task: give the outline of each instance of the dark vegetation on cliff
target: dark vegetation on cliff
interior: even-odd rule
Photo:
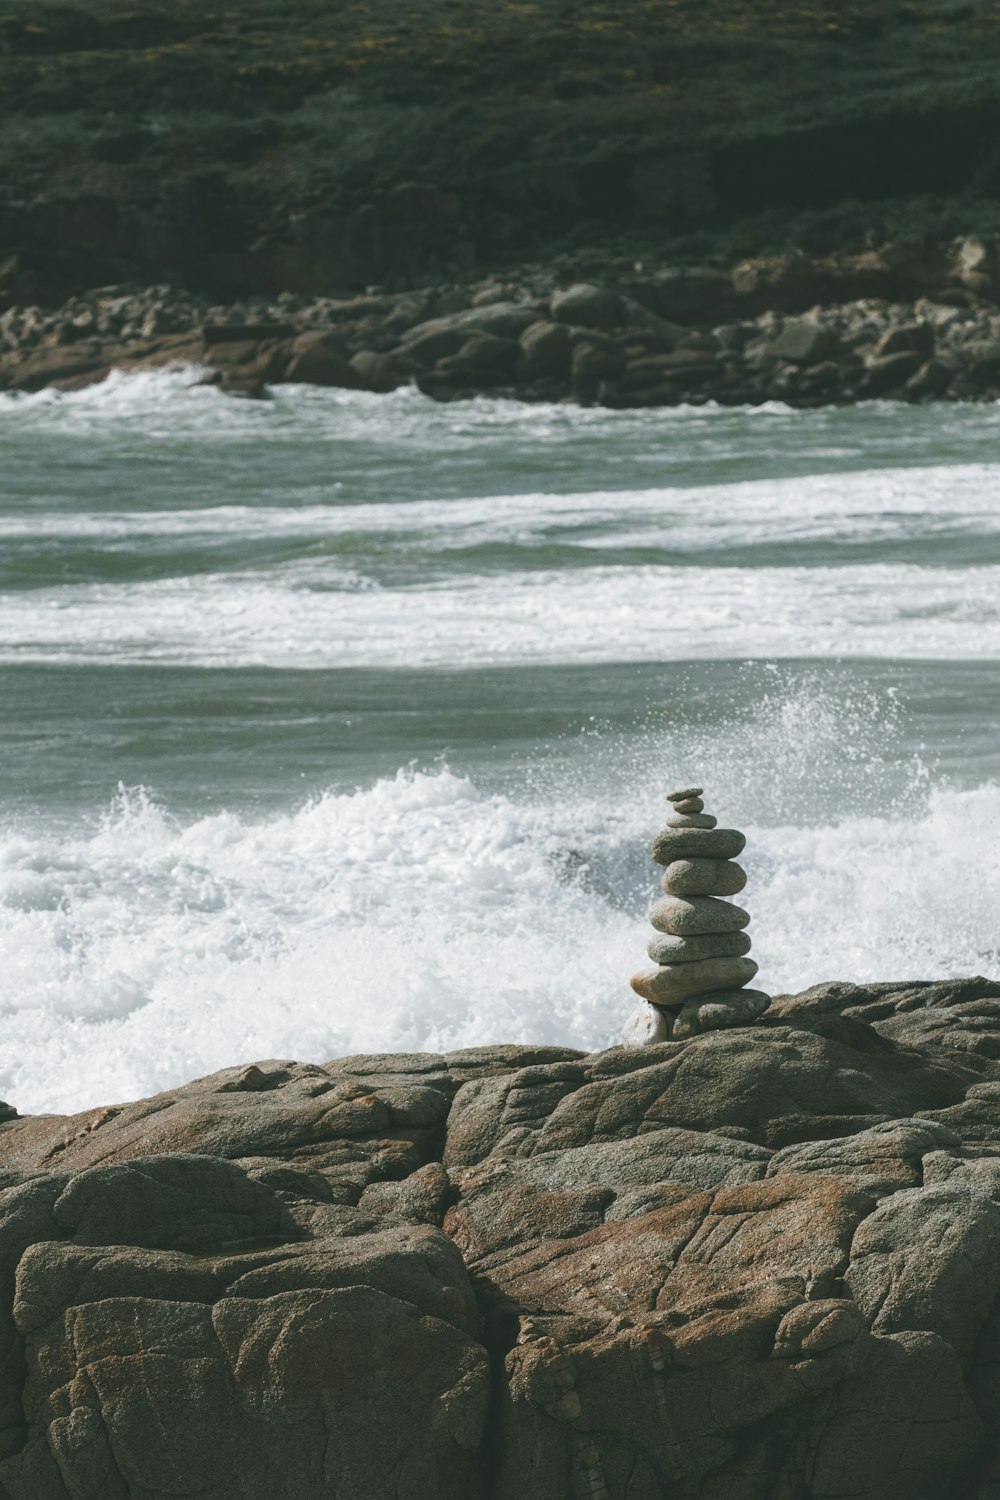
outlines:
[[[138,279],[183,281],[210,291],[350,290],[374,281],[398,288],[561,253],[613,263],[615,256],[700,260],[801,247],[808,252],[992,231],[1000,224],[994,202],[1000,182],[1000,4],[935,0],[846,0],[824,4],[736,0],[374,0],[350,4],[316,0],[73,0],[3,0],[0,4],[0,249],[14,301],[44,300],[81,287]]]

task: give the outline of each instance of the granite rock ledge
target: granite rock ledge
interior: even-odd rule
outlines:
[[[228,1070],[149,1099],[69,1117],[3,1117],[0,1141],[0,1500],[158,1500],[167,1495],[213,1500],[611,1500],[932,1500],[998,1500],[1000,1475],[1000,983],[968,978],[940,983],[826,984],[775,1000],[755,1025],[593,1055],[555,1047],[493,1046],[454,1053],[350,1057],[319,1066],[278,1060]]]

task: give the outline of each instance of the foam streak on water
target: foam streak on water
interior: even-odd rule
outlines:
[[[98,661],[182,663],[194,666],[371,667],[483,666],[488,664],[678,660],[734,654],[744,658],[887,656],[905,658],[1000,659],[1000,566],[933,569],[874,564],[862,569],[678,569],[649,566],[468,576],[452,584],[383,589],[337,569],[337,587],[314,589],[304,568],[275,585],[259,578],[202,578],[114,588],[103,585],[26,592],[8,605],[0,622],[0,661]]]

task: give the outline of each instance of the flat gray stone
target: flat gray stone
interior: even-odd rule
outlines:
[[[649,913],[650,924],[660,932],[688,936],[737,931],[750,923],[750,914],[733,903],[709,897],[696,897],[680,898],[666,895],[655,902]]]
[[[711,829],[715,827],[718,821],[715,816],[704,813],[691,813],[687,814],[676,814],[668,818],[666,826],[670,828],[678,828],[689,827]]]
[[[691,936],[658,934],[650,940],[647,951],[651,961],[659,965],[696,962],[710,958],[739,957],[749,952],[752,943],[745,932],[735,931]]]
[[[677,859],[668,865],[661,882],[662,887],[668,894],[680,896],[703,895],[723,897],[735,894],[742,890],[746,884],[746,874],[742,867],[728,860],[701,858]]]
[[[672,804],[675,811],[682,813],[701,813],[704,809],[704,801],[699,797],[691,797],[676,802]]]
[[[692,788],[683,789],[666,794],[666,800],[672,803],[678,802],[693,798],[698,798],[702,796],[704,789],[700,787],[690,787]]]
[[[742,989],[735,991],[701,994],[690,999],[672,1019],[672,1039],[679,1040],[709,1031],[750,1024],[768,1008],[770,996],[758,990]]]
[[[736,829],[676,828],[667,827],[655,836],[652,846],[652,857],[658,864],[667,865],[679,859],[702,859],[716,861],[730,860],[741,853],[745,847],[746,841],[744,834]]]
[[[711,959],[683,964],[673,964],[642,971],[633,976],[630,982],[634,991],[651,1003],[669,1006],[681,1005],[690,997],[722,990],[737,989],[749,982],[757,974],[758,966],[754,960],[745,957]]]

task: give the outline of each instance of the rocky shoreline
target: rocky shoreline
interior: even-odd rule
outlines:
[[[800,254],[744,260],[732,266],[647,267],[633,262],[580,270],[580,263],[526,268],[511,278],[339,297],[286,293],[221,304],[178,287],[121,285],[80,293],[56,308],[18,302],[16,276],[8,279],[7,309],[0,314],[0,390],[78,389],[106,378],[109,373],[184,364],[202,367],[204,380],[234,395],[264,397],[272,384],[297,383],[384,392],[412,383],[433,400],[449,401],[485,393],[528,401],[571,401],[617,408],[661,407],[684,403],[757,404],[776,401],[803,408],[883,398],[907,401],[1000,399],[1000,245],[989,240],[967,238],[921,254],[892,244],[857,255],[815,259]]]
[[[0,1494],[7,1500],[147,1500],[167,1492],[220,1500],[515,1500],[666,1500],[835,1500],[996,1500],[1000,1481],[1000,983],[968,978],[935,984],[827,984],[774,1000],[756,1024],[590,1055],[558,1047],[490,1046],[449,1053],[351,1057],[320,1065],[273,1060],[222,1072],[153,1098],[67,1117],[21,1117],[5,1106],[0,1125]]]

